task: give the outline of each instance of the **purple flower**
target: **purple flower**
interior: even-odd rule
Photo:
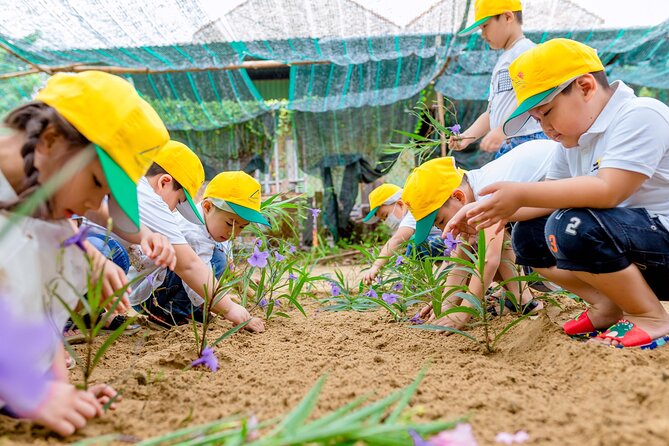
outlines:
[[[278,299],[274,301],[274,303],[275,307],[279,308],[282,307],[282,303],[281,303],[280,299]]]
[[[282,255],[277,251],[275,251],[275,257],[277,262],[280,262],[284,260],[285,258],[286,257]]]
[[[505,432],[501,432],[496,435],[495,442],[508,445],[525,443],[529,438],[529,434],[526,432],[521,430],[513,434]]]
[[[404,264],[404,258],[402,256],[398,256],[396,260],[395,265],[397,267],[403,264]]]
[[[456,124],[447,128],[451,131],[450,132],[457,135],[458,134],[460,134],[461,130],[461,126],[458,124]]]
[[[72,236],[68,238],[60,245],[64,248],[68,247],[72,245],[76,245],[78,247],[83,251],[86,252],[86,247],[85,249],[84,242],[86,241],[88,232],[90,231],[90,227],[85,225],[79,229],[79,231]]]
[[[430,442],[424,439],[414,430],[409,430],[408,432],[410,436],[413,441],[413,445],[416,446],[431,446]]]
[[[288,246],[289,248],[288,252],[291,254],[294,254],[296,251],[296,247],[293,245],[289,244]]]
[[[289,273],[288,278],[288,280],[292,281],[297,280],[297,275],[296,277],[293,273]]]
[[[456,249],[458,245],[462,243],[461,241],[453,237],[452,233],[449,232],[444,240],[445,248],[444,254],[449,255]]]
[[[269,252],[263,251],[259,251],[257,246],[254,249],[254,253],[249,257],[248,262],[252,267],[256,267],[263,268],[267,266],[267,260],[270,254]]]
[[[459,423],[454,429],[450,430],[444,431],[435,436],[430,438],[430,444],[433,446],[479,446],[473,434],[471,425],[463,423]]]
[[[331,295],[334,297],[341,295],[341,288],[336,283],[332,282],[331,285]]]
[[[370,288],[368,292],[362,295],[370,298],[378,298],[378,295],[376,291],[372,288]]]
[[[320,209],[313,208],[309,208],[309,210],[311,213],[314,223],[316,223],[317,218],[321,211]]]
[[[0,302],[0,337],[4,346],[0,350],[0,398],[5,401],[9,401],[13,410],[22,416],[31,414],[47,396],[51,379],[48,373],[44,373],[37,364],[45,357],[49,357],[58,345],[58,340],[52,327],[46,320],[39,322],[25,320],[14,314],[10,305],[3,298]]]
[[[199,365],[203,365],[209,368],[212,372],[216,372],[218,368],[218,360],[214,353],[213,349],[210,347],[206,347],[202,352],[200,357],[191,363],[191,367],[195,367]]]
[[[416,313],[410,320],[411,323],[418,325],[420,325],[424,323],[424,321],[420,318],[419,313]]]
[[[260,308],[264,309],[268,306],[268,302],[266,298],[263,297],[259,302],[258,305]]]
[[[402,290],[403,288],[403,284],[400,282],[398,282],[393,285],[392,290],[398,292]]]
[[[382,293],[382,298],[387,304],[391,305],[397,302],[397,301],[399,297],[397,294],[389,293]]]
[[[255,246],[259,248],[262,247],[263,243],[263,240],[261,238],[257,238],[255,242]]]

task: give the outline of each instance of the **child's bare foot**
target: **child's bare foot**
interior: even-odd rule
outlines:
[[[591,342],[614,346],[633,347],[648,344],[654,340],[669,335],[669,315],[663,310],[657,314],[631,315],[625,315],[625,318],[609,328],[607,331],[592,339]]]

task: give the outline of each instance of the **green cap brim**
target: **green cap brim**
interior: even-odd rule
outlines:
[[[380,207],[379,205],[371,210],[363,220],[364,223],[366,223],[370,220],[376,216],[376,213]]]
[[[187,201],[185,203],[181,203],[177,206],[177,210],[189,221],[195,224],[205,224],[204,220],[192,199],[191,195],[184,189],[184,193]]]
[[[530,117],[528,111],[538,106],[560,86],[558,86],[537,94],[528,98],[519,105],[505,122],[503,128],[505,135],[510,136],[515,135],[525,124]]]
[[[416,244],[420,244],[424,242],[427,238],[434,224],[439,208],[434,211],[416,222],[416,231],[413,237],[413,239]]]
[[[110,215],[114,220],[114,225],[123,231],[133,233],[139,231],[140,225],[140,220],[137,193],[137,185],[117,163],[99,146],[94,145],[99,159],[113,199],[121,210],[123,215]]]
[[[269,222],[265,219],[261,213],[252,209],[239,205],[230,202],[226,200],[226,202],[235,213],[240,217],[247,221],[268,226],[271,226]]]
[[[458,33],[459,36],[462,36],[470,34],[474,31],[481,25],[491,18],[493,16],[489,16],[481,19],[475,22],[471,25]]]

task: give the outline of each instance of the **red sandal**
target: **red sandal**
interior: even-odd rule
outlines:
[[[666,344],[669,340],[669,335],[662,336],[656,339],[652,339],[646,331],[640,328],[633,323],[627,320],[621,320],[612,326],[605,332],[597,336],[598,339],[605,339],[617,341],[619,344],[614,347],[621,348],[638,347],[642,349],[653,349]]]
[[[574,337],[594,337],[600,334],[600,331],[595,328],[587,314],[589,310],[584,310],[578,317],[567,322],[563,325],[563,329],[567,335]]]

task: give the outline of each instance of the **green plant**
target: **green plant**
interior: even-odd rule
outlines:
[[[369,397],[361,397],[319,418],[312,420],[312,415],[327,377],[321,377],[296,407],[284,417],[259,423],[255,420],[236,417],[225,418],[202,426],[191,427],[175,431],[162,436],[138,442],[136,446],[207,445],[236,446],[240,445],[257,446],[320,445],[367,445],[408,446],[414,444],[409,431],[415,432],[422,436],[429,435],[453,428],[459,420],[451,422],[440,421],[425,423],[414,423],[403,416],[424,375],[423,370],[409,386],[375,402],[363,405]],[[78,446],[108,444],[119,440],[119,435],[109,435],[94,439],[84,440],[74,444]]]
[[[121,325],[111,332],[99,347],[95,348],[95,339],[112,318],[124,295],[132,285],[143,277],[140,276],[115,291],[111,296],[104,297],[102,288],[104,271],[100,271],[99,275],[95,277],[93,260],[84,250],[82,242],[86,235],[87,230],[83,228],[74,236],[64,243],[64,247],[70,244],[77,244],[84,252],[88,267],[87,274],[87,290],[85,295],[80,294],[76,286],[63,276],[62,278],[71,290],[78,298],[74,305],[61,295],[55,280],[47,286],[50,296],[54,297],[63,305],[77,329],[83,336],[84,340],[83,355],[79,355],[66,341],[66,347],[70,353],[83,370],[83,388],[87,390],[93,372],[106,352],[132,322],[135,318],[127,318]]]

